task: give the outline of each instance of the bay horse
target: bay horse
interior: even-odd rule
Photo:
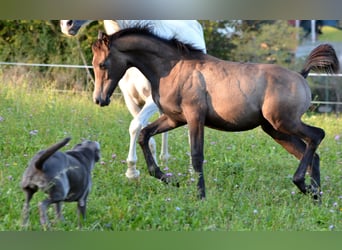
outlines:
[[[130,141],[129,150],[127,158],[127,166],[126,177],[130,179],[138,178],[140,174],[136,167],[137,158],[136,147],[136,142],[142,128],[148,124],[150,117],[159,111],[157,105],[153,102],[150,83],[142,73],[136,67],[129,67],[119,82],[119,87],[122,93],[126,105],[133,118],[129,127]],[[164,38],[168,38],[177,37],[180,41],[191,44],[204,52],[206,52],[203,30],[199,22],[195,20],[104,20],[103,23],[107,34],[113,34],[122,29],[138,25],[147,25],[151,28],[153,33]],[[89,20],[60,20],[61,31],[68,36],[73,36],[77,35],[80,29],[93,21]],[[163,132],[160,158],[165,166],[169,158],[168,147],[168,134]],[[156,144],[153,136],[148,143],[156,161]]]
[[[198,176],[197,188],[201,199],[205,198],[205,184],[203,172],[203,161],[204,127],[227,131],[245,131],[259,127],[300,161],[299,165],[293,176],[293,182],[303,194],[311,193],[315,200],[320,200],[320,175],[319,156],[315,151],[326,134],[323,129],[305,124],[301,120],[302,115],[306,112],[311,103],[311,93],[306,78],[310,70],[323,71],[329,73],[336,73],[339,69],[339,64],[335,51],[331,45],[327,44],[320,45],[311,52],[300,73],[289,70],[278,65],[230,62],[221,60],[174,39],[164,39],[155,35],[146,27],[138,27],[119,31],[110,37],[104,34],[92,45],[94,56],[93,62],[95,73],[95,88],[93,94],[94,102],[104,107],[110,103],[110,97],[127,68],[133,66],[138,68],[149,80],[151,84],[153,100],[163,113],[159,118],[144,128],[140,133],[139,140],[147,165],[149,174],[167,183],[173,181],[162,172],[154,160],[148,145],[148,141],[151,136],[168,131],[187,124],[189,129],[192,165]],[[305,175],[307,171],[312,179],[310,184],[305,184]]]

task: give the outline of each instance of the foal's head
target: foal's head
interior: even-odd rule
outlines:
[[[110,53],[115,53],[115,51],[111,52],[110,49],[110,36],[107,35],[99,31],[98,39],[92,46],[93,57],[92,64],[94,69],[95,79],[95,86],[93,94],[93,99],[95,103],[101,106],[109,105],[110,102],[110,98],[122,76],[124,75],[126,68],[119,66],[122,65],[119,61],[115,61],[115,65],[112,64],[113,60],[111,60]]]
[[[98,40],[92,45],[93,57],[93,64],[95,76],[95,87],[93,95],[94,102],[102,106],[109,105],[111,96],[127,69],[133,66],[139,68],[148,79],[154,79],[161,75],[168,74],[170,69],[180,60],[185,57],[188,58],[197,58],[204,53],[191,45],[183,43],[175,39],[165,39],[153,34],[149,27],[139,27],[124,29],[109,36],[101,32],[99,33]]]

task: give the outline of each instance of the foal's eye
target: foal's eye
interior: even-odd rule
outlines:
[[[101,70],[105,70],[106,68],[105,69],[105,64],[104,63],[100,63],[99,66]]]

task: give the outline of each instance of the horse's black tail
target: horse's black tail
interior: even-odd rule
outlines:
[[[61,141],[51,146],[47,149],[39,152],[37,156],[33,161],[34,161],[33,163],[37,169],[41,170],[44,163],[49,157],[57,151],[68,143],[71,139],[69,136]]]
[[[307,77],[311,69],[312,70],[331,74],[333,73],[337,73],[339,70],[339,62],[335,51],[333,47],[329,44],[321,44],[311,51],[300,74],[305,78]]]

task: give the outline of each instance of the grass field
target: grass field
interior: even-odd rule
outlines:
[[[323,41],[323,42],[327,41],[332,42],[342,42],[342,30],[334,27],[328,26],[323,26],[322,29],[322,34],[318,36],[319,41]]]
[[[321,205],[315,205],[310,197],[302,195],[292,183],[292,176],[299,162],[259,129],[241,133],[227,133],[206,129],[205,133],[205,164],[204,168],[207,192],[207,198],[204,202],[196,199],[196,176],[189,175],[189,152],[186,127],[177,129],[169,133],[169,150],[172,156],[168,165],[168,171],[180,180],[180,188],[164,184],[149,176],[140,148],[138,150],[138,166],[142,177],[137,181],[128,181],[125,177],[127,151],[129,139],[128,128],[131,117],[120,98],[114,100],[109,107],[101,108],[91,102],[91,93],[62,93],[47,89],[36,91],[27,86],[16,87],[0,82],[0,230],[18,231],[23,230],[40,230],[37,204],[45,196],[41,193],[36,194],[31,203],[31,214],[29,228],[21,229],[21,212],[24,199],[24,195],[19,186],[22,174],[30,158],[39,150],[44,148],[67,136],[73,138],[66,150],[84,138],[98,140],[102,148],[102,158],[93,171],[93,186],[88,203],[87,219],[82,230],[89,231],[115,230],[126,231],[148,230],[179,231],[211,231],[222,230],[245,231],[317,231],[342,230],[342,118],[330,115],[305,114],[304,119],[307,123],[325,128],[326,136],[320,147],[323,200]],[[64,203],[63,210],[66,222],[62,223],[54,220],[54,210],[50,209],[49,214],[52,223],[51,230],[60,231],[70,231],[77,230],[76,203]]]

